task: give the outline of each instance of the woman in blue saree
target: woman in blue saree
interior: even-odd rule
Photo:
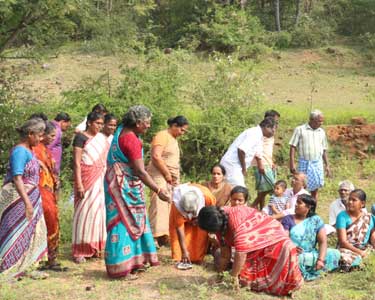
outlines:
[[[122,123],[115,132],[107,160],[107,168],[104,185],[105,189],[105,194],[107,233],[107,238],[105,252],[105,261],[108,276],[112,278],[125,277],[136,280],[136,272],[144,269],[146,265],[154,266],[159,264],[153,237],[146,213],[144,183],[164,201],[170,201],[170,197],[165,190],[159,188],[145,170],[143,159],[143,148],[142,143],[138,136],[146,132],[150,128],[151,114],[146,107],[138,105],[130,108],[123,118]]]
[[[284,217],[282,221],[282,224],[285,230],[289,231],[290,238],[297,247],[299,254],[299,266],[302,274],[305,280],[310,281],[316,279],[324,272],[331,271],[337,269],[339,264],[340,254],[339,250],[327,248],[327,238],[323,221],[319,216],[315,214],[316,204],[316,200],[309,195],[303,194],[298,196],[295,208],[295,214]]]
[[[39,188],[39,163],[33,152],[32,148],[38,145],[45,129],[45,122],[41,119],[31,119],[18,129],[20,136],[20,141],[10,152],[9,165],[3,187],[0,189],[0,280],[4,278],[18,277],[23,275],[27,269],[40,260],[47,253],[47,231],[43,215],[42,201]],[[35,274],[31,276],[39,276],[46,277],[41,272],[39,275]]]

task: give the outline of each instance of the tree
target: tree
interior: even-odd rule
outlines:
[[[280,16],[280,1],[278,0],[274,0],[274,6],[275,22],[276,29],[279,33],[281,31]]]
[[[26,0],[3,0],[0,9],[0,22],[2,25],[0,28],[0,54],[10,47],[15,45],[19,46],[27,44],[44,44],[48,41],[50,45],[55,42],[62,42],[64,36],[68,36],[73,32],[75,25],[67,16],[76,8],[74,0],[34,0],[30,1]]]

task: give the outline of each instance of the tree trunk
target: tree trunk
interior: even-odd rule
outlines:
[[[280,0],[274,0],[275,16],[275,21],[276,29],[279,33],[281,31],[280,16]]]
[[[242,10],[244,10],[247,4],[247,0],[240,0],[240,5]]]
[[[260,3],[261,9],[264,10],[265,6],[265,0],[261,0]]]
[[[300,8],[301,2],[300,0],[296,0],[296,9],[295,22],[295,26],[297,26],[299,22],[300,16]]]
[[[10,31],[8,38],[0,45],[0,54],[12,44],[15,40],[19,34],[27,26],[32,17],[32,14],[29,12],[25,12],[24,16],[22,18],[14,29]]]

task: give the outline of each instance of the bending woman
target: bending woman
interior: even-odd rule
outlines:
[[[216,199],[216,204],[218,207],[225,206],[229,206],[230,204],[232,186],[225,180],[226,171],[224,167],[220,164],[215,164],[211,169],[211,180],[203,184],[205,186],[212,192]]]
[[[19,276],[23,274],[28,267],[40,260],[47,251],[47,231],[43,215],[42,201],[38,185],[39,183],[39,163],[32,151],[32,147],[36,146],[39,142],[43,134],[45,127],[45,122],[40,119],[31,119],[24,124],[21,128],[17,129],[20,135],[20,141],[10,152],[9,167],[0,194],[0,273],[6,277]]]
[[[144,183],[162,200],[169,201],[170,197],[165,189],[159,187],[145,170],[143,159],[143,146],[139,136],[145,133],[150,126],[151,118],[151,113],[145,106],[137,105],[130,108],[123,118],[122,123],[116,130],[107,159],[107,168],[104,185],[108,236],[106,246],[105,262],[108,276],[113,278],[127,276],[133,276],[139,270],[144,269],[145,264],[159,265],[152,234],[146,212]]]
[[[349,271],[354,267],[359,267],[363,257],[366,257],[370,250],[371,246],[375,246],[374,216],[369,213],[366,213],[361,210],[365,207],[366,199],[366,193],[360,189],[355,189],[350,193],[348,202],[346,206],[346,211],[342,211],[337,217],[336,226],[338,236],[339,250],[341,254],[340,265],[341,269],[345,271]]]
[[[235,253],[231,275],[234,281],[234,285],[238,287],[239,283],[250,288],[255,291],[268,293],[281,296],[289,294],[298,289],[303,283],[303,278],[298,267],[297,249],[287,236],[279,222],[250,207],[242,206],[217,208],[213,206],[201,208],[198,218],[199,226],[203,229],[211,233],[216,233],[220,241],[221,251],[221,255],[219,272],[226,270],[231,258],[231,247],[235,247]]]
[[[323,221],[319,216],[315,214],[316,204],[316,200],[306,193],[298,196],[295,208],[295,214],[284,217],[281,222],[283,226],[287,231],[292,241],[297,247],[299,263],[300,269],[305,280],[313,280],[317,278],[325,271],[331,271],[337,269],[339,264],[340,254],[339,250],[327,248],[327,238]],[[319,249],[315,249],[317,244]]]
[[[74,206],[73,229],[73,241],[72,246],[73,258],[76,263],[82,263],[88,258],[95,257],[99,257],[103,254],[106,238],[104,195],[103,183],[106,165],[106,159],[109,148],[109,144],[106,136],[100,133],[103,126],[104,119],[103,115],[95,112],[88,113],[86,131],[77,133],[74,139],[73,144],[74,176]]]
[[[171,195],[172,191],[172,187],[179,184],[180,176],[180,152],[177,138],[183,135],[187,132],[189,124],[187,119],[181,115],[174,118],[171,118],[167,121],[169,128],[159,132],[153,138],[151,146],[151,160],[147,170],[150,175],[158,186],[162,187],[167,190]],[[168,243],[169,233],[169,223],[170,203],[163,201],[155,194],[152,194],[149,212],[150,224],[156,245],[164,245]]]
[[[184,263],[189,263],[193,262],[198,264],[202,262],[207,251],[208,245],[208,234],[204,230],[200,229],[197,223],[197,217],[200,210],[202,207],[216,204],[215,198],[207,188],[198,184],[183,184],[175,187],[173,194],[173,201],[170,216],[169,226],[171,247],[172,255],[172,259]]]

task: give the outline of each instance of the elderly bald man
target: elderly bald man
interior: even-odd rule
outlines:
[[[275,219],[281,219],[286,216],[295,213],[295,207],[297,200],[298,196],[304,194],[309,194],[309,192],[305,189],[306,183],[306,176],[304,173],[300,172],[295,172],[292,177],[291,184],[292,187],[290,188],[285,191],[284,196],[288,198],[289,208],[284,210],[277,214],[271,216]]]
[[[323,114],[320,110],[315,110],[310,113],[309,122],[295,128],[293,135],[289,143],[290,147],[290,171],[293,175],[297,170],[295,166],[295,153],[298,152],[298,171],[307,175],[307,190],[310,191],[312,197],[314,197],[317,201],[318,192],[319,188],[323,187],[324,183],[324,178],[323,161],[324,163],[327,176],[331,176],[327,154],[328,144],[326,134],[324,130],[321,126],[323,124],[324,118]]]

